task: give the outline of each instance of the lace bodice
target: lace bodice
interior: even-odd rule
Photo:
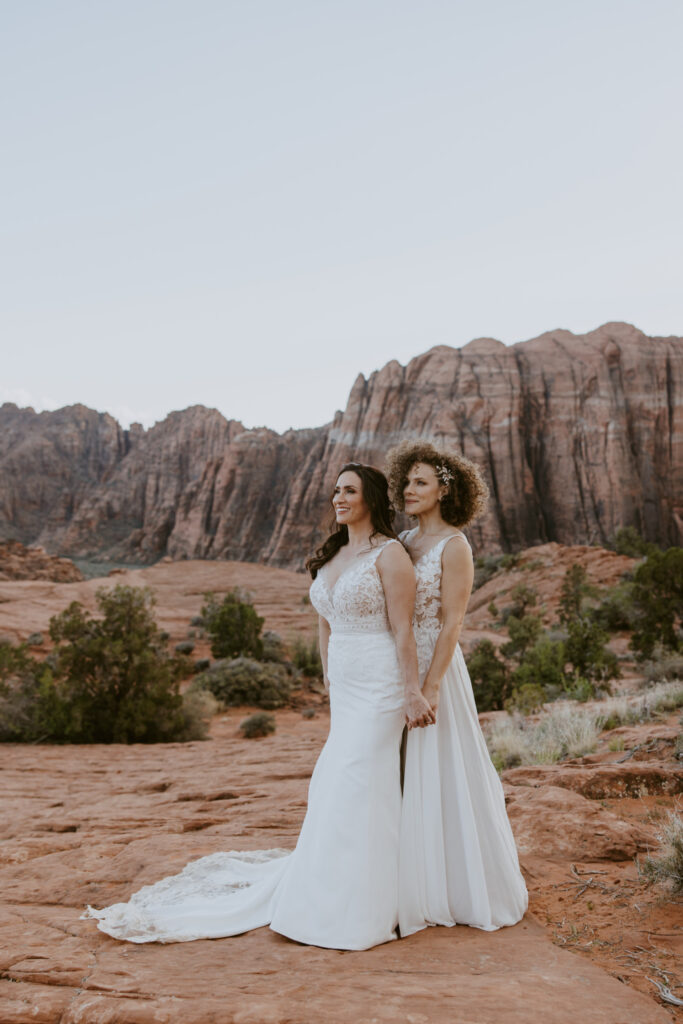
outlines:
[[[425,674],[431,659],[442,621],[441,601],[442,553],[447,542],[454,536],[459,536],[462,543],[470,544],[463,534],[447,536],[437,543],[414,563],[416,578],[416,598],[413,624],[415,632],[421,676]],[[416,528],[400,534],[400,540],[409,547],[412,536],[417,532]]]
[[[398,541],[388,538],[371,550],[358,556],[357,560],[341,573],[333,586],[328,585],[330,562],[320,569],[310,588],[311,601],[317,612],[329,622],[333,633],[377,633],[390,631],[384,592],[376,565],[377,558],[387,545]]]

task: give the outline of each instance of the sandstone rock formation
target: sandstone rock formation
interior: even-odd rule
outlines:
[[[47,580],[55,582],[75,582],[83,580],[83,574],[70,560],[49,555],[42,548],[32,547],[28,548],[17,541],[0,542],[0,581],[13,580]]]
[[[582,336],[561,329],[509,347],[493,339],[476,339],[459,350],[440,345],[403,366],[394,360],[368,378],[357,378],[345,411],[325,427],[277,434],[268,430],[247,430],[213,410],[196,407],[172,414],[149,430],[123,431],[111,417],[77,406],[42,415],[5,405],[0,410],[0,535],[43,544],[49,551],[148,562],[163,556],[249,560],[296,568],[321,537],[337,467],[350,458],[380,465],[388,448],[403,437],[429,437],[455,446],[481,465],[491,489],[490,511],[470,531],[477,550],[509,550],[554,541],[569,544],[606,542],[621,525],[633,525],[649,539],[666,545],[683,543],[683,338],[650,338],[629,324],[611,323]]]

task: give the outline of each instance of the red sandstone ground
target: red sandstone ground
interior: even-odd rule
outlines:
[[[456,1021],[463,1024],[576,1024],[661,1024],[676,1018],[657,1001],[652,977],[679,992],[674,957],[681,952],[681,906],[639,879],[632,856],[652,841],[658,818],[674,802],[675,795],[655,792],[639,798],[587,799],[533,768],[534,779],[507,774],[506,795],[531,899],[530,912],[518,926],[491,934],[464,927],[431,929],[361,954],[305,948],[263,929],[240,937],[167,946],[122,944],[97,931],[94,922],[78,919],[84,904],[104,905],[126,897],[142,885],[180,869],[187,861],[218,850],[293,846],[304,814],[308,779],[328,727],[326,711],[309,720],[290,710],[277,712],[278,733],[259,742],[240,739],[237,727],[246,711],[241,708],[215,719],[210,741],[185,744],[71,747],[6,745],[1,752],[3,822],[0,862],[5,903],[0,924],[0,1019],[4,1024],[37,1021],[47,1024],[178,1022],[182,1024],[288,1022]]]
[[[277,712],[277,734],[255,742],[242,739],[237,728],[248,709],[237,709],[214,719],[210,741],[185,744],[75,747],[4,745],[0,750],[1,791],[0,874],[5,899],[0,918],[0,1024],[144,1024],[148,1021],[190,1024],[280,1024],[393,1022],[479,1024],[660,1024],[681,1018],[679,1011],[658,1001],[656,980],[683,997],[676,961],[683,951],[683,905],[639,877],[634,858],[654,844],[658,824],[681,797],[683,779],[673,751],[678,718],[613,731],[623,738],[624,751],[609,751],[607,733],[595,754],[557,766],[510,769],[504,776],[508,808],[530,894],[530,911],[520,925],[491,934],[467,928],[435,928],[360,954],[299,946],[265,929],[227,939],[165,946],[118,943],[78,917],[87,901],[98,906],[125,898],[142,885],[180,869],[188,860],[222,849],[293,847],[304,814],[308,780],[328,727],[327,710],[321,706],[311,720],[290,709]],[[281,633],[314,627],[313,611],[300,601],[308,589],[305,576],[237,563],[181,562],[115,575],[104,581],[152,585],[158,600],[158,620],[175,641],[182,638],[206,591],[248,586],[269,627]],[[86,583],[0,582],[0,631],[20,638],[47,625],[49,616],[76,598],[92,608],[98,580]],[[524,577],[522,570],[499,576],[498,595]],[[554,577],[548,565],[539,583]]]

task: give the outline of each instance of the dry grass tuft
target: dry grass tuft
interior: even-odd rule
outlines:
[[[517,714],[495,721],[487,733],[486,739],[491,757],[498,770],[519,765],[548,764],[569,758],[580,757],[595,750],[601,731],[626,724],[632,724],[654,718],[657,713],[667,712],[683,705],[683,682],[663,682],[636,696],[608,698],[591,706],[581,706],[573,702],[558,702],[534,720]]]
[[[653,882],[664,883],[675,894],[683,892],[683,817],[678,810],[671,811],[661,831],[656,834],[660,844],[659,857],[648,856],[641,866],[642,873]]]

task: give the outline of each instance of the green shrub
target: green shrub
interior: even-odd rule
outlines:
[[[307,639],[299,634],[292,640],[291,649],[292,660],[296,668],[307,678],[322,678],[323,670],[317,637]]]
[[[525,715],[530,714],[540,709],[546,700],[545,688],[537,683],[530,682],[514,688],[511,695],[506,702],[506,709],[511,709],[516,710]]]
[[[511,608],[511,614],[518,618],[523,618],[526,614],[528,609],[537,605],[538,595],[536,590],[522,583],[520,583],[514,586],[509,594],[513,602]]]
[[[629,645],[641,658],[651,658],[657,643],[672,651],[679,651],[682,647],[680,627],[683,616],[683,548],[673,547],[664,552],[657,549],[651,550],[645,561],[638,566],[634,573],[633,584],[633,599],[639,610],[639,619]]]
[[[175,741],[190,731],[195,736],[198,728],[179,693],[179,679],[188,672],[188,659],[170,655],[152,616],[153,598],[149,590],[121,585],[95,593],[100,618],[94,620],[77,601],[50,620],[50,635],[56,647],[43,664],[27,657],[24,651],[17,650],[11,663],[5,651],[0,654],[2,697],[0,712],[0,737],[20,741],[86,742],[90,743]]]
[[[581,615],[584,610],[584,605],[587,598],[597,596],[597,588],[588,582],[586,569],[578,563],[573,563],[565,573],[562,584],[559,608],[559,616],[560,622],[565,623]]]
[[[284,642],[278,634],[270,630],[263,633],[262,640],[263,649],[262,652],[262,659],[267,662],[274,662],[283,663],[288,659]]]
[[[250,705],[270,709],[274,709],[285,705],[289,699],[291,686],[290,680],[285,667],[275,662],[263,663],[244,657],[216,662],[206,671],[197,676],[189,689],[208,689],[223,707]]]
[[[263,712],[254,714],[243,720],[240,726],[240,730],[245,738],[259,738],[274,733],[276,729],[276,723],[274,715]]]
[[[205,596],[205,603],[201,610],[201,616],[211,640],[211,651],[215,659],[235,658],[242,656],[261,658],[263,653],[263,643],[260,635],[264,620],[259,616],[254,608],[249,595],[235,587],[226,594],[220,603],[212,593]]]
[[[526,651],[523,658],[512,674],[512,685],[518,689],[536,685],[542,688],[545,700],[559,696],[566,689],[567,681],[565,670],[565,659],[564,644],[560,641],[553,641],[545,635],[538,637],[533,646]]]
[[[543,631],[541,620],[537,615],[527,615],[522,618],[510,614],[507,621],[509,641],[499,649],[503,657],[516,659],[520,661],[524,659],[526,652],[535,645]]]
[[[638,610],[633,599],[633,584],[629,581],[623,581],[616,586],[608,590],[602,597],[599,603],[591,612],[593,619],[603,628],[612,632],[635,629],[638,618]]]
[[[52,737],[74,742],[155,742],[174,739],[187,727],[177,682],[189,669],[187,658],[170,656],[152,614],[154,599],[149,589],[119,585],[110,590],[102,588],[96,594],[97,605],[102,618],[95,620],[76,601],[50,621],[50,635],[56,647],[55,692],[49,695],[55,719],[63,724]],[[68,723],[62,714],[68,711]]]
[[[593,683],[597,683],[609,692],[609,680],[620,678],[621,674],[616,656],[606,645],[608,637],[596,621],[587,616],[579,616],[567,622],[567,639],[564,646],[566,659],[573,667],[575,676]]]
[[[38,741],[46,736],[41,736],[41,717],[46,712],[45,699],[41,702],[41,693],[45,692],[45,698],[49,699],[52,686],[52,668],[45,662],[41,663],[29,655],[25,645],[14,646],[9,641],[0,641],[0,742]]]
[[[509,691],[509,671],[504,661],[500,659],[491,640],[483,639],[476,644],[467,659],[468,670],[473,686],[473,690],[478,711],[502,710]]]
[[[655,546],[645,541],[635,528],[631,526],[618,528],[611,545],[614,551],[619,554],[635,558],[639,558],[647,555]]]
[[[505,553],[500,559],[500,568],[506,571],[510,571],[518,566],[521,560],[521,554],[519,551],[514,553]]]
[[[585,702],[601,696],[604,692],[609,693],[611,692],[610,688],[599,687],[592,681],[577,675],[568,679],[563,696],[578,702]]]

